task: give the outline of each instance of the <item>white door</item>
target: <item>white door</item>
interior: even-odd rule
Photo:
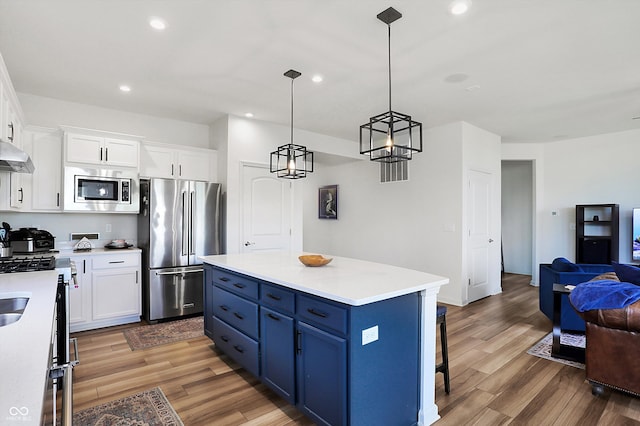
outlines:
[[[241,252],[287,250],[291,249],[292,207],[292,185],[290,180],[278,178],[269,172],[268,168],[251,165],[244,165],[242,177],[243,194],[242,199],[243,229],[241,245]]]
[[[495,258],[495,249],[499,247],[499,242],[492,232],[492,222],[498,213],[493,201],[492,186],[493,174],[470,170],[467,205],[468,240],[467,247],[468,273],[468,302],[472,302],[499,292],[499,282],[496,286],[496,281],[499,277],[499,265]],[[495,273],[498,267],[498,274]]]

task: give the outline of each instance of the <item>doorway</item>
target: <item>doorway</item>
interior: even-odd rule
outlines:
[[[530,160],[502,160],[502,181],[501,185],[502,197],[502,240],[503,272],[517,274],[533,276],[534,262],[534,171],[534,162]]]

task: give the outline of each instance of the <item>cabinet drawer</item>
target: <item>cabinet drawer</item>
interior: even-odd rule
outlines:
[[[252,280],[247,277],[219,269],[213,268],[212,279],[215,284],[228,289],[233,292],[258,300],[258,282]]]
[[[92,256],[91,264],[93,269],[117,268],[124,267],[138,267],[139,263],[139,253],[125,253],[117,255],[106,255]]]
[[[298,296],[297,311],[299,317],[304,319],[326,329],[331,329],[346,334],[347,328],[348,313],[346,308],[335,305],[319,300],[305,296]]]
[[[262,288],[260,301],[262,305],[268,306],[285,312],[294,313],[295,311],[295,294],[292,292],[279,287],[262,283]]]
[[[213,287],[213,312],[215,316],[221,319],[250,336],[256,338],[258,337],[258,304],[242,298],[216,286]]]
[[[254,340],[246,336],[214,317],[213,320],[213,340],[218,347],[237,362],[248,371],[256,376],[259,376],[259,368],[258,343]]]

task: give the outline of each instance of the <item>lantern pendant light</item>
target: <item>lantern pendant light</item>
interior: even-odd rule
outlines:
[[[360,126],[360,153],[369,156],[370,160],[385,163],[393,163],[412,159],[412,153],[417,152],[422,152],[422,123],[413,120],[412,116],[391,110],[391,23],[401,18],[402,14],[391,7],[377,15],[377,18],[388,25],[388,89],[389,107],[388,111],[370,118],[369,122]]]
[[[277,150],[270,153],[270,172],[275,174],[280,178],[294,179],[305,178],[308,173],[313,172],[313,152],[307,150],[305,146],[294,144],[293,131],[294,131],[293,120],[294,105],[293,102],[293,90],[294,80],[302,74],[292,69],[284,73],[284,76],[291,78],[291,130],[290,143],[279,146]]]

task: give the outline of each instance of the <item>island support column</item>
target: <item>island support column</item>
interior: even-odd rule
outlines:
[[[419,425],[430,425],[439,419],[438,408],[435,402],[435,360],[436,324],[436,307],[438,288],[429,289],[421,291],[421,338],[420,359],[421,371],[418,422]]]

